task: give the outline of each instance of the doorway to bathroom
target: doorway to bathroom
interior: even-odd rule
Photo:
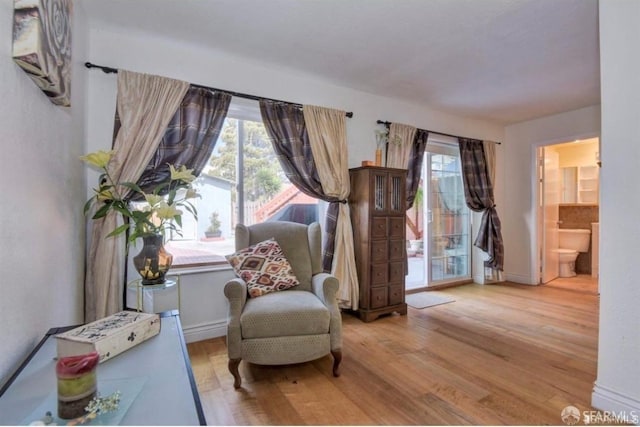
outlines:
[[[539,283],[554,287],[559,287],[597,294],[599,266],[599,138],[590,138],[540,147],[537,149],[538,237],[538,249],[540,270]]]

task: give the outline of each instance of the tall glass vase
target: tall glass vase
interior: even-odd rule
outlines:
[[[382,151],[379,147],[375,152],[375,166],[382,166]]]
[[[161,284],[165,282],[165,277],[172,264],[173,259],[173,255],[165,250],[163,243],[163,235],[159,234],[150,234],[142,237],[143,241],[143,246],[141,250],[133,259],[136,270],[141,276],[143,285],[150,285]]]

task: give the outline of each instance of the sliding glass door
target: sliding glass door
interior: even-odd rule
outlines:
[[[470,263],[471,246],[470,241],[470,214],[465,202],[462,184],[460,159],[457,145],[442,144],[431,141],[427,145],[423,166],[421,186],[415,207],[408,213],[407,219],[410,244],[408,251],[409,257],[409,273],[406,281],[408,289],[438,285],[471,278]]]

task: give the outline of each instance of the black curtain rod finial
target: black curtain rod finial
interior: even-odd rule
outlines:
[[[101,66],[95,65],[89,62],[85,62],[85,67],[90,69],[92,68],[96,68],[100,69],[105,73],[107,74],[112,73],[117,74],[118,70],[114,68],[103,66]]]

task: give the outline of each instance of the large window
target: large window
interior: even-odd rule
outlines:
[[[166,247],[174,256],[174,266],[194,266],[221,263],[226,263],[224,256],[235,251],[234,228],[239,223],[249,225],[266,221],[282,220],[309,224],[319,219],[318,200],[303,194],[289,182],[281,168],[261,119],[257,102],[234,98],[214,150],[203,172],[194,183],[202,198],[196,200],[198,220],[194,220],[189,214],[183,215],[182,236],[175,234],[170,237]]]

